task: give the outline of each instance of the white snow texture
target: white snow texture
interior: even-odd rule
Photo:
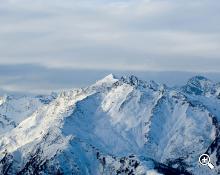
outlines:
[[[82,175],[146,175],[171,174],[214,175],[220,173],[219,123],[220,119],[220,84],[213,82],[202,76],[192,77],[185,86],[172,88],[158,84],[152,81],[148,82],[143,81],[134,76],[117,78],[112,74],[88,87],[65,91],[47,96],[6,96],[0,97],[0,174],[17,175],[47,174]],[[204,153],[209,154],[216,169],[212,170],[205,166],[201,166],[198,162],[198,157]]]

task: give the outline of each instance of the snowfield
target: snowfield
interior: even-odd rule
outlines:
[[[148,82],[143,81],[134,76],[117,78],[111,74],[87,88],[75,89],[47,96],[8,96],[0,97],[0,174],[17,175],[47,174],[100,175],[173,175],[177,174],[196,175],[215,175],[220,173],[220,139],[219,135],[220,107],[220,84],[211,81],[204,77],[198,76],[191,78],[185,86],[173,88],[158,84],[152,81]],[[207,167],[199,165],[198,158],[203,153],[209,154],[216,169],[211,170]]]

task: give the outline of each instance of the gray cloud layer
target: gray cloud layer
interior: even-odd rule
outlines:
[[[60,68],[49,68],[41,66],[35,65],[0,65],[0,95],[3,95],[5,93],[18,93],[27,94],[25,93],[40,94],[38,93],[47,94],[53,91],[58,91],[66,89],[72,89],[78,87],[85,87],[94,83],[98,80],[111,73],[113,73],[119,77],[133,74],[137,76],[143,80],[153,80],[159,83],[164,83],[170,86],[179,86],[185,84],[189,78],[198,74],[197,74],[190,72],[173,72],[165,71],[167,72],[133,71],[123,71],[101,70],[92,70]],[[220,82],[220,73],[198,73],[201,75],[203,75],[215,81]]]
[[[220,1],[216,0],[211,1],[207,0],[125,0],[111,0],[109,1],[93,0],[9,0],[1,2],[0,11],[0,64],[40,64],[50,68],[54,67],[59,68],[69,68],[101,70],[109,69],[107,70],[160,71],[198,71],[202,72],[219,71],[220,67]]]

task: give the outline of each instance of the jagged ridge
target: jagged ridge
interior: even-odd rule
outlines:
[[[219,164],[219,143],[218,145],[220,112],[219,109],[219,86],[207,79],[199,76],[190,79],[186,86],[179,88],[169,88],[164,85],[160,85],[153,82],[147,82],[140,80],[134,76],[117,78],[111,74],[105,78],[86,88],[63,92],[57,96],[39,106],[31,115],[12,130],[4,134],[0,141],[0,172],[7,174],[31,174],[35,173],[58,174],[145,174],[156,170],[161,173],[166,174],[170,172],[188,174],[216,174],[219,168],[212,172],[205,168],[199,166],[197,162],[199,155],[206,152],[210,153],[217,168]]]

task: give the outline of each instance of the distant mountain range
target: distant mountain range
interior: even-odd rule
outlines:
[[[185,86],[171,88],[165,85],[160,85],[153,81],[145,82],[134,76],[118,78],[111,74],[88,87],[70,90],[52,94],[47,96],[43,95],[34,96],[14,95],[0,97],[0,175],[31,175],[35,174],[50,175],[60,174],[69,175],[150,175],[158,174],[173,175],[185,174],[190,175],[215,175],[220,173],[220,138],[219,134],[220,128],[220,83],[215,83],[202,76],[192,77]],[[198,163],[199,156],[204,153],[209,154],[216,169],[212,170],[207,166],[203,166]]]

